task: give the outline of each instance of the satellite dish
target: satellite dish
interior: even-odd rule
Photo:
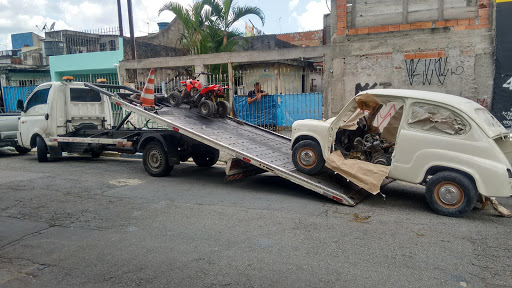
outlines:
[[[50,27],[49,31],[53,31],[55,27],[55,24],[57,23],[53,22]]]

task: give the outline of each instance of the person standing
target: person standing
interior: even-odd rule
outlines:
[[[268,93],[261,89],[261,86],[259,82],[256,82],[254,85],[254,90],[249,91],[248,96],[248,103],[250,104],[254,102],[255,101],[260,101],[262,96],[268,95]]]

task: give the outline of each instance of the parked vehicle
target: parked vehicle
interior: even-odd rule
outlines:
[[[361,92],[348,103],[336,117],[326,120],[297,120],[292,127],[292,160],[297,170],[310,175],[318,173],[325,165],[326,160],[338,157],[337,161],[356,160],[389,166],[389,178],[426,186],[426,200],[436,213],[449,216],[461,216],[472,210],[481,195],[488,197],[509,197],[512,193],[512,145],[509,132],[484,108],[472,101],[461,97],[433,92],[391,89],[380,89]],[[353,175],[335,170],[349,180]],[[370,179],[375,175],[358,175]]]
[[[229,104],[225,101],[217,99],[224,97],[223,90],[230,87],[223,87],[220,85],[214,84],[204,87],[202,83],[197,78],[197,76],[210,73],[201,72],[194,75],[188,80],[179,82],[182,84],[183,88],[170,93],[169,98],[170,104],[178,108],[182,103],[187,104],[191,107],[197,107],[201,116],[209,117],[216,113],[221,118],[225,118],[229,111]]]
[[[0,147],[8,147],[6,146],[14,147],[19,154],[25,154],[31,151],[31,149],[25,148],[19,145],[16,138],[18,130],[18,120],[21,114],[17,113],[0,113]]]

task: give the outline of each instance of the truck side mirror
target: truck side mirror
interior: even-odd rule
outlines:
[[[18,99],[16,105],[17,110],[23,111],[24,109],[24,101],[22,99]]]

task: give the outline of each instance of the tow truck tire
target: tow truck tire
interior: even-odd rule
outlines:
[[[36,140],[37,154],[37,158],[38,162],[48,162],[48,148],[44,140],[41,136],[37,136]]]
[[[143,152],[143,165],[148,174],[154,177],[162,177],[166,176],[170,174],[174,166],[170,165],[167,153],[165,149],[162,144],[158,141],[154,141],[146,145]]]
[[[449,171],[440,172],[432,176],[426,184],[426,200],[435,213],[446,216],[455,217],[459,217],[465,215],[473,209],[478,199],[478,192],[474,182],[468,177],[460,173]]]
[[[228,114],[229,110],[229,106],[228,102],[224,101],[218,101],[217,104],[217,111],[220,119],[221,118],[226,118]]]
[[[303,140],[295,145],[292,151],[292,161],[297,170],[308,175],[312,175],[316,174],[324,167],[325,163],[322,153],[321,148],[319,144],[311,140]]]
[[[209,148],[207,149],[203,149],[194,151],[192,154],[192,158],[196,165],[200,167],[210,167],[217,163],[217,162],[219,158],[219,150],[213,148]]]
[[[175,107],[179,107],[180,106],[182,102],[182,98],[180,93],[176,91],[174,91],[170,93],[169,97],[169,101],[171,105]]]
[[[15,145],[15,150],[20,154],[26,154],[30,152],[32,150],[27,148],[26,148],[19,145],[17,145],[16,147]]]
[[[205,117],[209,117],[214,113],[215,109],[215,104],[210,100],[202,99],[198,106],[198,107],[200,115]]]
[[[101,156],[102,152],[100,151],[92,151],[91,154],[92,158],[99,158]]]

